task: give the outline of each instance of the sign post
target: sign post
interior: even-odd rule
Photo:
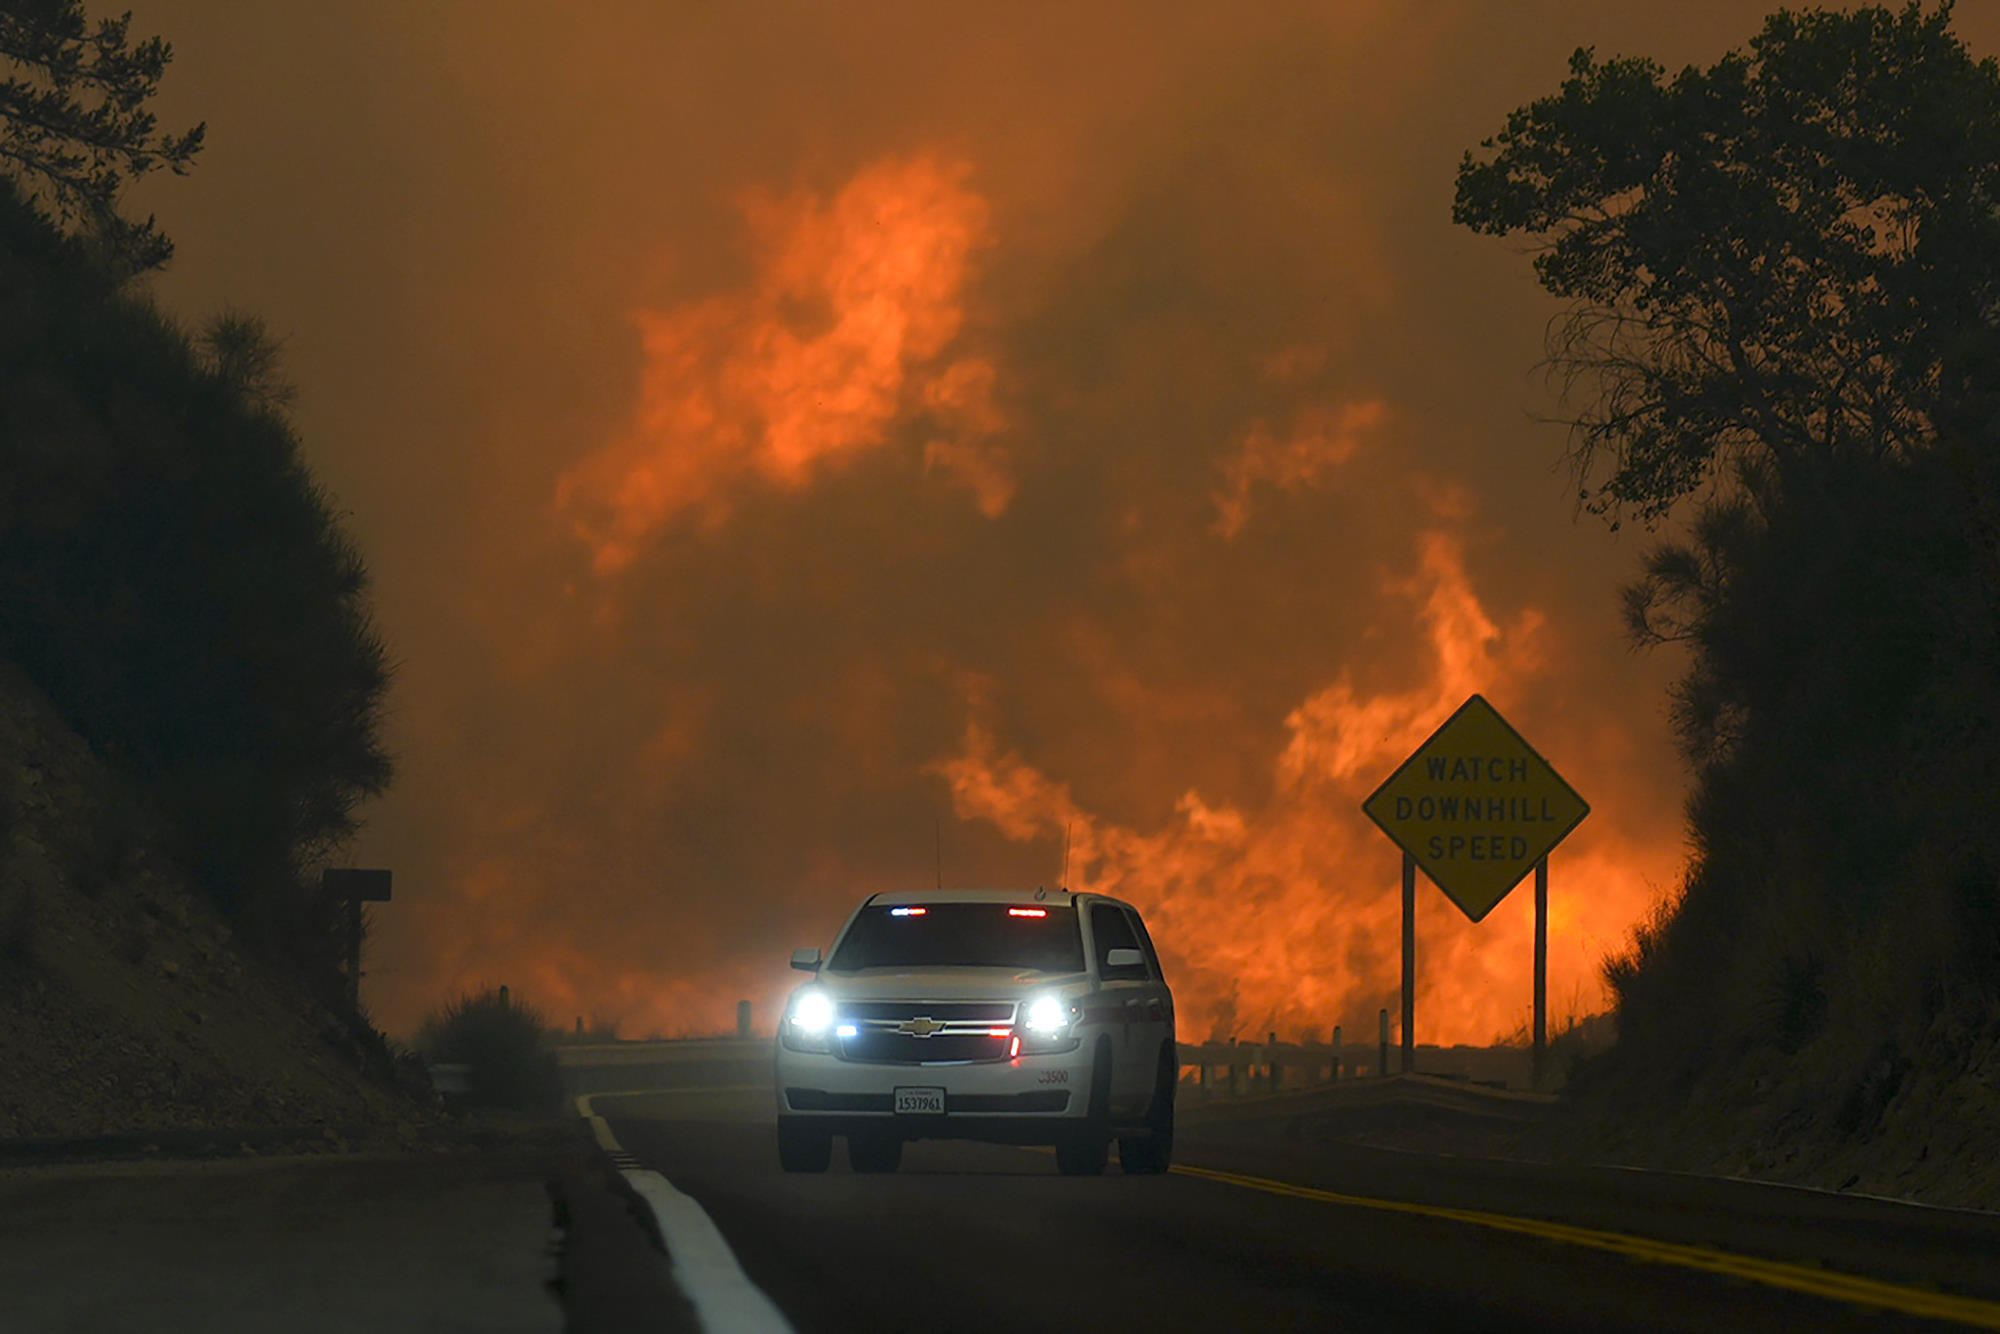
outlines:
[[[1415,902],[1416,862],[1407,850],[1402,858],[1402,968],[1401,1019],[1401,1070],[1405,1073],[1413,1072],[1415,1053],[1414,1030],[1415,951]]]
[[[1543,1084],[1547,1034],[1546,991],[1548,887],[1548,859],[1545,855],[1535,865],[1535,906],[1536,910],[1534,954],[1533,1007],[1533,1058],[1532,1075],[1535,1086],[1539,1089]]]
[[[392,877],[390,870],[339,868],[325,868],[322,873],[321,889],[324,898],[347,904],[348,966],[349,1002],[358,1011],[361,968],[361,949],[363,902],[390,902]]]
[[[1414,1068],[1415,872],[1418,867],[1475,923],[1480,921],[1533,869],[1537,880],[1533,1041],[1536,1079],[1540,1083],[1546,1038],[1547,855],[1588,815],[1588,804],[1481,695],[1474,694],[1399,766],[1363,804],[1364,811],[1403,851],[1403,1069]]]

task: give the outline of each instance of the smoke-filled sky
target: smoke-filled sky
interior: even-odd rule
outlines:
[[[1358,803],[1470,691],[1483,691],[1593,803],[1593,814],[1552,860],[1551,998],[1556,1017],[1601,1006],[1600,961],[1678,875],[1683,777],[1667,734],[1663,688],[1679,664],[1626,649],[1615,602],[1647,538],[1578,515],[1538,357],[1550,313],[1521,248],[1454,229],[1448,217],[1458,156],[1559,80],[1574,46],[1706,64],[1756,31],[1761,5],[1568,3],[1111,6],[204,5],[136,2],[135,28],[174,42],[161,118],[210,124],[198,170],[141,195],[180,246],[159,297],[190,320],[230,306],[262,315],[286,344],[307,453],[367,552],[397,675],[387,728],[400,776],[353,849],[354,863],[394,868],[397,899],[377,914],[365,996],[383,1024],[403,1033],[453,989],[505,981],[556,1016],[615,1020],[627,1035],[721,1030],[748,996],[766,1027],[792,946],[825,943],[861,894],[933,883],[988,885],[1055,883],[1071,830],[1070,883],[1119,893],[1146,909],[1181,1002],[1183,1034],[1367,1030],[1398,987],[1398,855]],[[1527,1019],[1533,896],[1522,890],[1475,928],[1426,885],[1420,900],[1420,1041],[1486,1041]],[[1961,15],[1975,50],[1993,50],[2000,15]]]

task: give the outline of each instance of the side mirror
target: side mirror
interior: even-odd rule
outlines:
[[[793,951],[789,965],[796,970],[817,973],[822,965],[821,952],[818,948],[804,948]],[[1136,955],[1137,951],[1130,951]]]
[[[1105,963],[1106,968],[1110,970],[1135,967],[1143,967],[1144,962],[1142,953],[1138,948],[1124,947],[1114,947],[1108,953]]]

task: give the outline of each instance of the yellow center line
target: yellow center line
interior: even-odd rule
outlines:
[[[1659,1241],[1635,1236],[1501,1214],[1352,1195],[1212,1169],[1176,1164],[1170,1169],[1175,1173],[1283,1196],[1326,1203],[1436,1218],[1613,1253],[1635,1260],[1709,1272],[1838,1301],[2000,1331],[2000,1303],[1953,1295],[1799,1265],[1738,1255],[1706,1247]]]

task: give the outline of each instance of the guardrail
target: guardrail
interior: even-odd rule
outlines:
[[[1332,1044],[1278,1041],[1274,1033],[1263,1043],[1245,1043],[1235,1039],[1181,1044],[1178,1050],[1184,1092],[1192,1089],[1205,1096],[1249,1096],[1395,1074],[1396,1050],[1391,1048],[1385,1070],[1381,1044]],[[1532,1058],[1528,1050],[1511,1048],[1419,1046],[1415,1068],[1426,1075],[1493,1088],[1527,1089],[1532,1085]]]
[[[572,1097],[592,1093],[705,1088],[769,1081],[774,1053],[770,1039],[724,1038],[557,1045],[554,1050],[566,1092]]]
[[[1404,1130],[1443,1123],[1513,1129],[1543,1121],[1558,1099],[1550,1094],[1496,1088],[1459,1079],[1420,1074],[1397,1074],[1384,1078],[1357,1078],[1280,1091],[1263,1090],[1255,1095],[1187,1098],[1188,1088],[1181,1089],[1188,1127],[1225,1133],[1230,1127],[1249,1127],[1267,1135],[1273,1125],[1287,1127],[1279,1133],[1295,1137],[1306,1125],[1341,1126],[1348,1130]]]
[[[717,1038],[667,1039],[620,1041],[601,1043],[558,1043],[553,1048],[559,1065],[563,1067],[643,1064],[674,1064],[707,1060],[746,1060],[754,1056],[769,1060],[772,1053],[771,1038]]]

